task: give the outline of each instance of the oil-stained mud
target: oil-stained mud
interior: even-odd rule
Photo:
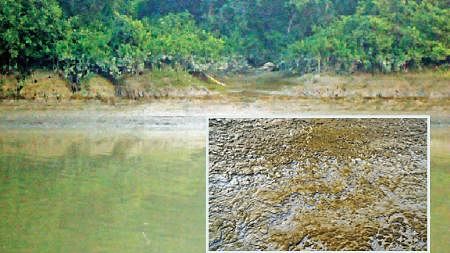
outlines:
[[[209,250],[426,250],[427,244],[427,161],[426,156],[427,130],[426,119],[211,119],[210,123],[209,144]]]

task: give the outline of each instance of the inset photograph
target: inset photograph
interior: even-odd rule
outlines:
[[[428,154],[427,150],[428,118],[301,118],[242,119],[217,118],[209,120],[208,175],[208,242],[210,251],[292,251],[311,250],[328,251],[335,250],[386,251],[396,250],[427,251],[427,224]]]

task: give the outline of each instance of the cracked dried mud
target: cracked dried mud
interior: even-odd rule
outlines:
[[[209,250],[427,250],[427,119],[410,119],[210,119],[209,127]]]

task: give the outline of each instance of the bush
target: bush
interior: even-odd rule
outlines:
[[[433,64],[440,64],[450,56],[450,52],[448,34],[450,30],[448,23],[444,21],[450,18],[449,11],[440,9],[426,2],[419,4],[412,2],[407,5],[395,5],[396,1],[385,5],[362,5],[358,14],[343,17],[326,28],[318,28],[312,36],[291,45],[284,55],[290,69],[302,72],[320,71],[325,68],[341,71],[372,71],[391,72],[414,67],[419,68],[424,65]],[[378,11],[377,8],[384,8]]]
[[[71,82],[79,85],[83,79],[91,72],[108,73],[111,66],[111,49],[108,44],[111,39],[111,35],[107,28],[101,25],[86,27],[76,27],[76,20],[71,20],[71,28],[67,30],[65,39],[57,42],[56,49],[56,53],[58,57],[58,65],[62,68],[66,78]]]
[[[55,54],[54,50],[56,42],[62,38],[64,29],[66,24],[62,19],[62,11],[55,0],[1,0],[0,5],[0,64],[4,70],[27,70],[33,65],[44,64],[50,62],[55,58]]]
[[[224,45],[224,40],[215,37],[210,33],[196,26],[195,22],[191,15],[187,13],[182,13],[178,14],[169,14],[155,21],[147,21],[153,38],[150,42],[149,47],[151,54],[151,63],[158,65],[165,63],[181,66],[186,69],[197,70],[206,68],[206,64],[210,63],[218,59],[223,51]]]
[[[115,13],[114,19],[107,25],[99,24],[93,24],[88,27],[79,26],[76,18],[69,20],[70,27],[67,31],[65,38],[57,43],[56,48],[59,66],[63,69],[66,76],[70,81],[79,85],[85,77],[91,73],[98,73],[115,80],[120,80],[124,74],[135,74],[143,71],[145,64],[154,65],[168,64],[174,66],[181,66],[186,69],[198,69],[205,68],[204,65],[218,58],[223,47],[223,41],[198,28],[190,15],[185,13],[176,15],[170,14],[153,22],[145,22],[134,19],[128,16]]]
[[[150,47],[152,39],[149,30],[141,20],[135,20],[128,16],[116,13],[114,21],[112,22],[111,31],[112,35],[109,43],[113,57],[110,64],[109,74],[116,79],[120,76],[127,73],[135,74],[140,71],[143,71],[145,62],[149,59],[151,52]]]

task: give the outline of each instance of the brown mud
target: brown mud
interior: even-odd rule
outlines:
[[[274,119],[246,120],[217,119],[210,121],[209,172],[209,250],[426,250],[427,245],[426,158],[426,119]]]

